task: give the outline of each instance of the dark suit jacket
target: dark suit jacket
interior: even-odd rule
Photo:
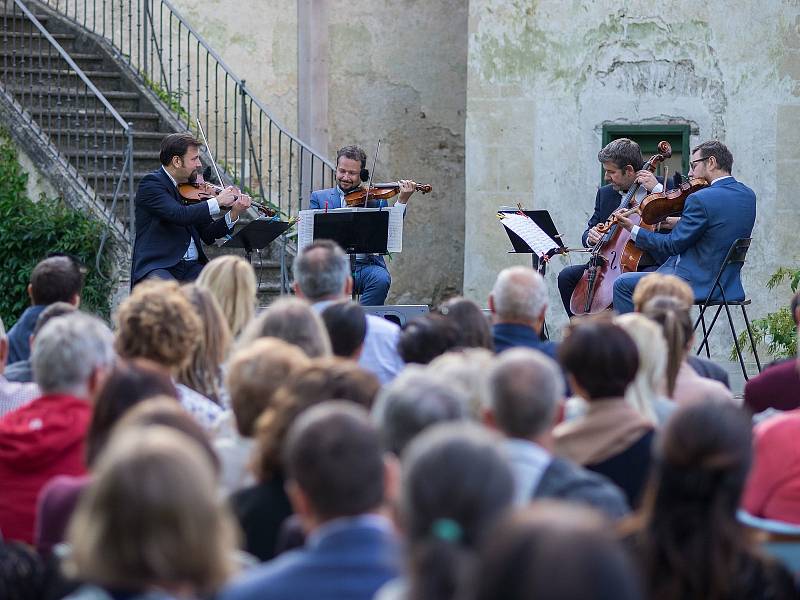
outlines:
[[[208,260],[203,250],[201,241],[210,244],[229,233],[225,219],[213,220],[209,213],[208,202],[185,206],[179,198],[177,190],[164,169],[160,168],[142,178],[135,199],[135,221],[136,231],[133,254],[131,282],[136,283],[153,270],[175,266],[187,252],[190,239],[194,239],[198,252],[198,262],[205,264]]]
[[[657,271],[677,275],[691,284],[696,299],[705,300],[711,290],[712,283],[723,263],[726,255],[732,244],[737,238],[746,238],[751,236],[756,214],[756,196],[750,188],[731,177],[716,181],[710,186],[691,194],[686,200],[680,220],[670,234],[660,235],[643,229],[637,234],[636,246],[645,250],[671,256]],[[728,300],[744,300],[744,293],[740,277],[741,264],[728,266],[720,281]],[[720,297],[717,291],[714,298]]]
[[[370,525],[356,523],[339,528],[317,540],[310,536],[304,548],[282,554],[273,560],[247,572],[220,595],[220,600],[287,600],[304,599],[327,600],[371,600],[379,588],[388,581],[398,576],[400,567],[400,556],[398,543],[391,533]]]
[[[522,347],[531,348],[542,352],[554,360],[557,360],[557,350],[558,346],[555,342],[542,340],[539,335],[530,327],[524,325],[511,323],[497,323],[492,326],[492,333],[496,354],[513,347]]]
[[[583,233],[581,239],[583,247],[588,247],[587,238],[589,230],[598,224],[606,221],[614,210],[618,208],[623,198],[618,191],[614,190],[611,184],[608,184],[599,188],[597,192],[594,207],[594,211],[588,222],[587,227]]]

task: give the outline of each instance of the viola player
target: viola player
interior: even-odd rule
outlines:
[[[309,209],[333,209],[346,208],[345,195],[362,187],[369,179],[369,172],[366,168],[367,154],[359,147],[352,145],[341,148],[337,153],[336,168],[336,187],[315,191],[311,193]],[[375,254],[359,254],[356,258],[356,266],[354,280],[354,289],[360,296],[360,303],[367,306],[384,304],[391,284],[391,277],[382,256]],[[405,212],[407,202],[415,191],[414,182],[402,179],[399,183],[399,195],[395,207]]]

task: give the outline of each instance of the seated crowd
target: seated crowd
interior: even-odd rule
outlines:
[[[257,312],[255,274],[245,260],[228,255],[211,261],[193,285],[151,279],[137,285],[114,313],[113,327],[80,310],[81,274],[71,258],[45,258],[32,272],[28,290],[32,303],[9,331],[0,333],[0,598],[27,600],[247,600],[305,598],[369,600],[612,599],[789,599],[800,591],[800,455],[795,449],[800,431],[800,380],[795,359],[771,366],[747,384],[743,407],[732,396],[725,370],[692,352],[691,288],[673,276],[650,274],[636,287],[633,314],[573,318],[559,342],[542,339],[548,292],[544,278],[526,266],[501,271],[487,300],[490,315],[469,299],[453,298],[401,328],[352,302],[349,259],[334,243],[318,240],[294,259],[294,295]],[[800,321],[799,294],[791,306]]]

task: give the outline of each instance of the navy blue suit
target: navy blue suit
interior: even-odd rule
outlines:
[[[155,270],[175,267],[181,261],[189,246],[190,240],[194,239],[198,254],[198,263],[202,265],[209,262],[202,248],[202,242],[209,244],[230,233],[225,219],[212,220],[207,201],[187,206],[180,200],[176,187],[166,172],[160,168],[142,178],[135,199],[135,217],[136,233],[133,252],[131,281],[133,285]]]
[[[386,266],[384,258],[379,255],[370,255],[357,258],[354,285],[356,293],[360,294],[360,303],[367,306],[384,304],[391,284],[391,277]],[[327,209],[332,210],[346,207],[337,188],[329,188],[312,192],[309,205],[310,209]],[[378,207],[369,202],[368,207]]]
[[[356,523],[342,527],[335,526],[336,530],[323,535],[320,539],[309,538],[304,548],[288,552],[247,572],[239,579],[233,582],[220,596],[220,600],[290,600],[303,599],[326,600],[371,600],[381,586],[399,575],[400,559],[399,546],[390,531],[367,524]]]
[[[736,239],[751,237],[756,215],[756,197],[752,190],[732,177],[717,180],[710,186],[691,194],[686,200],[680,221],[669,234],[659,235],[643,229],[639,230],[635,241],[636,247],[669,255],[669,259],[657,270],[662,273],[673,274],[687,281],[692,287],[696,299],[705,300],[731,246]],[[614,307],[619,312],[633,311],[632,296],[635,285],[644,274],[638,273],[626,273],[618,278],[614,287]],[[740,277],[741,264],[730,265],[723,274],[720,282],[728,300],[744,300],[744,292]],[[718,291],[713,298],[719,298]]]

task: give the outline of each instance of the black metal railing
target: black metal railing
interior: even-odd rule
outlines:
[[[1,88],[22,118],[31,125],[30,131],[40,139],[43,150],[72,174],[77,185],[84,189],[96,214],[105,220],[119,240],[131,241],[133,233],[133,165],[134,147],[132,126],[125,121],[62,45],[70,41],[70,35],[50,33],[22,0],[6,0],[0,3],[3,25],[0,35]]]
[[[237,77],[221,58],[178,12],[168,0],[38,0],[43,4],[106,40],[124,63],[139,77],[174,111],[190,130],[196,131],[196,119],[200,120],[220,166],[233,181],[251,193],[255,198],[276,208],[286,217],[295,216],[299,210],[306,207],[310,191],[331,185],[334,181],[333,165],[278,123],[261,102],[250,94],[245,81]]]

